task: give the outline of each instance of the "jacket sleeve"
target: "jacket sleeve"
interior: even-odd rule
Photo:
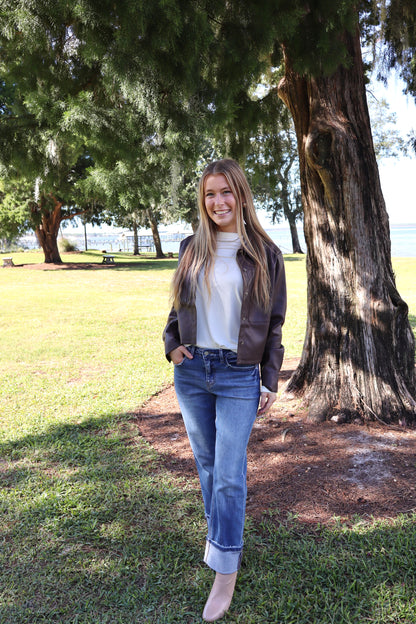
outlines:
[[[165,354],[168,361],[171,361],[169,354],[172,350],[178,347],[182,344],[180,334],[177,313],[174,307],[172,306],[166,325],[163,332],[163,337],[165,348]],[[178,259],[178,263],[180,262],[183,252],[191,240],[192,236],[190,236],[183,240],[180,244]]]
[[[168,361],[171,361],[169,354],[172,350],[180,346],[181,344],[178,322],[177,313],[174,307],[172,307],[168,317],[167,323],[163,332],[163,337],[165,348],[165,354]]]
[[[272,289],[272,303],[268,333],[261,363],[261,375],[262,385],[273,392],[277,392],[279,371],[282,365],[284,350],[282,343],[282,328],[285,318],[287,302],[285,271],[283,257],[279,250],[273,273],[270,277]]]

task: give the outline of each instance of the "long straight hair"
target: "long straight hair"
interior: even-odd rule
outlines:
[[[203,267],[205,271],[204,277],[208,290],[209,286],[208,278],[216,251],[217,235],[217,227],[213,220],[208,215],[205,204],[205,184],[208,176],[221,174],[225,176],[236,201],[236,215],[237,231],[242,247],[255,264],[255,274],[252,295],[255,303],[265,310],[270,308],[270,282],[265,245],[274,244],[260,224],[255,211],[252,194],[245,175],[237,162],[231,159],[222,159],[211,163],[206,167],[200,179],[198,191],[199,225],[192,240],[184,252],[172,281],[172,297],[175,308],[190,305],[195,298],[198,276]]]

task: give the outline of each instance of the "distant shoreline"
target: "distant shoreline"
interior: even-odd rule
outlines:
[[[391,253],[392,257],[416,257],[416,223],[401,223],[399,224],[390,224]],[[87,248],[92,249],[105,249],[109,251],[133,251],[133,234],[127,231],[114,233],[99,231],[88,231],[87,225]],[[191,233],[183,226],[175,232],[171,227],[168,231],[161,228],[159,232],[164,253],[178,253],[180,240]],[[292,245],[289,225],[277,224],[275,226],[267,227],[266,231],[281,249],[284,254],[292,254]],[[85,232],[71,233],[68,229],[61,230],[63,238],[67,238],[77,246],[80,251],[85,250]],[[38,248],[38,241],[33,233],[20,238],[17,244],[28,249]],[[142,245],[153,246],[153,240],[150,232],[146,230],[146,233],[140,232],[138,237],[142,237]],[[302,226],[298,225],[297,229],[302,250],[306,252],[306,245]]]

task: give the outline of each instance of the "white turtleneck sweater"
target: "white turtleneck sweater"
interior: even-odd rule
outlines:
[[[236,254],[241,245],[238,234],[218,231],[217,236],[217,247],[213,265],[210,272],[209,281],[211,293],[206,289],[204,270],[199,274],[196,296],[197,324],[197,346],[212,349],[222,348],[237,351],[243,289],[243,282],[241,272],[236,259]]]
[[[210,349],[228,349],[237,352],[243,290],[243,282],[241,272],[236,259],[236,255],[241,243],[237,233],[219,232],[217,234],[217,248],[209,280],[211,293],[207,291],[204,279],[204,271],[202,270],[198,278],[196,297],[197,323],[197,346]],[[271,392],[266,386],[261,385],[261,392]]]

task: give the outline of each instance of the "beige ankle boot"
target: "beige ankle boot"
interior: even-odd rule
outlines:
[[[229,608],[233,595],[237,576],[237,572],[229,574],[222,574],[217,572],[212,588],[203,612],[203,619],[208,622],[213,622],[218,620],[223,617]]]

